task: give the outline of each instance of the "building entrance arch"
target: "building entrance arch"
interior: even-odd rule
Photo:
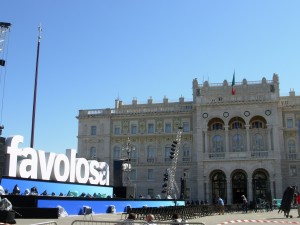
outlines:
[[[268,173],[264,170],[256,170],[253,174],[252,178],[253,196],[253,201],[257,203],[258,203],[263,200],[264,201],[266,201],[271,202],[272,200],[271,194],[269,177]]]
[[[226,176],[224,172],[222,171],[216,171],[212,174],[211,178],[212,186],[212,200],[214,204],[217,202],[217,197],[219,196],[223,199],[226,204],[227,200],[227,195],[226,180]]]
[[[232,178],[232,193],[233,203],[242,203],[242,199],[241,196],[243,195],[247,196],[247,177],[245,172],[241,171],[237,171],[233,173]]]

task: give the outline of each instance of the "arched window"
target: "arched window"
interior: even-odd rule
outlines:
[[[223,152],[223,143],[222,136],[219,135],[215,135],[213,138],[213,152]]]
[[[242,129],[243,128],[243,124],[239,121],[236,121],[231,124],[231,129]]]
[[[212,125],[212,130],[222,130],[223,128],[223,124],[218,122],[217,122],[213,124]]]
[[[262,135],[261,135],[257,133],[258,134],[254,134],[253,137],[253,146],[252,150],[255,151],[264,151],[264,146],[263,139]]]
[[[118,146],[114,146],[113,151],[113,159],[120,159],[121,157],[121,148]]]
[[[259,128],[263,128],[263,124],[262,121],[260,121],[256,120],[258,121],[253,121],[250,126],[250,129],[258,128],[257,129]]]
[[[238,134],[236,134],[233,136],[232,143],[232,151],[235,152],[239,152],[244,151],[244,149],[242,135]]]

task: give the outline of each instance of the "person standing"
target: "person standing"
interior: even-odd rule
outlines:
[[[172,216],[172,223],[169,225],[189,225],[186,220],[182,219],[180,215],[178,213],[174,213]]]
[[[155,218],[153,214],[148,214],[145,219],[146,221],[147,222],[143,225],[149,225],[147,224],[156,225],[156,223],[154,221]]]
[[[296,199],[297,206],[298,212],[298,218],[300,218],[300,192],[298,192]]]
[[[224,215],[224,210],[225,208],[224,201],[219,195],[218,197],[218,201],[219,211],[219,215]]]
[[[136,214],[134,213],[129,213],[127,219],[123,220],[123,221],[122,225],[134,225],[134,220],[136,220]]]
[[[240,196],[242,197],[243,204],[242,207],[244,213],[247,213],[248,209],[248,202],[246,197],[245,196],[245,195]]]
[[[283,194],[282,200],[281,203],[279,210],[279,212],[282,211],[284,212],[284,215],[286,218],[293,217],[289,215],[292,203],[293,203],[294,195],[296,188],[296,186],[290,186],[288,187],[287,187]]]

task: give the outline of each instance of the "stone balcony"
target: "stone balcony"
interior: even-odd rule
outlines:
[[[252,152],[246,151],[242,151],[244,152],[209,152],[204,154],[204,159],[207,160],[229,159],[270,159],[274,157],[274,155],[273,151],[250,151]]]

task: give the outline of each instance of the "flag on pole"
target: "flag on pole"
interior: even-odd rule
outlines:
[[[234,88],[235,84],[235,70],[234,72],[232,82],[232,86],[231,84],[232,88],[232,91],[231,89],[232,95],[235,95],[236,91],[235,86]]]

